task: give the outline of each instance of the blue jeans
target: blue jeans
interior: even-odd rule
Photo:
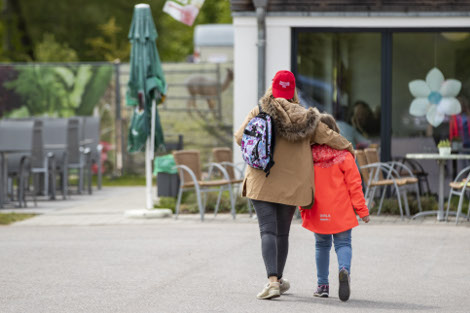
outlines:
[[[315,233],[316,245],[316,254],[317,276],[318,285],[329,285],[328,277],[329,273],[329,265],[330,251],[332,244],[332,237],[334,240],[334,245],[338,260],[339,270],[345,268],[350,273],[351,260],[352,256],[351,235],[352,229],[340,233],[331,235],[331,234],[326,235]]]

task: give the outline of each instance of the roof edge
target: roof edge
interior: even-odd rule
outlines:
[[[380,12],[376,11],[372,12],[368,11],[344,12],[312,12],[300,11],[278,12],[271,12],[267,11],[267,16],[278,17],[470,17],[470,11],[465,11],[431,12],[415,11],[405,12]],[[239,11],[235,12],[232,12],[232,17],[256,17],[256,13],[253,11]]]

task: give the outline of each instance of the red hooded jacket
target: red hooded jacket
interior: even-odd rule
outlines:
[[[361,218],[370,215],[363,194],[361,177],[354,159],[350,152],[346,150],[336,150],[325,145],[312,145],[312,151],[314,164],[315,182],[315,192],[314,203],[311,209],[301,210],[301,214],[303,221],[302,226],[316,233],[323,234],[336,234],[350,229],[359,225],[355,213],[356,212]]]

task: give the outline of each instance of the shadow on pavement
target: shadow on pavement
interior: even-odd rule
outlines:
[[[278,300],[283,301],[299,302],[308,303],[313,303],[328,306],[348,307],[355,308],[371,308],[375,309],[396,310],[410,311],[413,310],[435,310],[440,308],[435,306],[410,303],[395,302],[381,301],[377,301],[361,299],[351,299],[346,302],[341,302],[338,298],[334,297],[324,298],[318,298],[310,297],[312,298],[301,297],[289,294],[286,294]]]

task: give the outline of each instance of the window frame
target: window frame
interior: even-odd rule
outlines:
[[[297,61],[298,49],[298,35],[301,33],[346,33],[350,32],[363,33],[379,33],[381,37],[381,101],[380,105],[381,111],[381,125],[380,134],[381,156],[381,161],[385,162],[391,160],[392,115],[392,71],[393,49],[393,33],[421,32],[424,33],[447,32],[470,32],[470,27],[421,27],[385,28],[343,27],[291,27],[291,70],[296,77],[298,73]]]

